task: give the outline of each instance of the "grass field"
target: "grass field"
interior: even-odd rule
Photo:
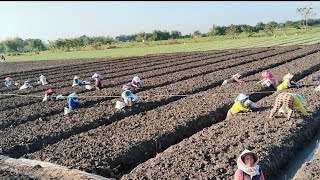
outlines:
[[[316,31],[312,33],[294,35],[294,34],[285,36],[278,33],[278,36],[264,37],[238,38],[240,39],[211,39],[205,38],[193,41],[189,40],[180,40],[185,42],[180,44],[166,45],[155,45],[150,42],[151,46],[149,47],[141,47],[121,48],[102,50],[81,51],[63,52],[58,52],[44,51],[39,54],[31,53],[27,53],[22,55],[16,56],[6,56],[7,62],[14,61],[35,61],[42,60],[65,59],[94,58],[113,57],[142,56],[140,55],[165,53],[180,52],[201,51],[219,49],[241,48],[262,47],[274,46],[279,45],[279,46],[292,45],[298,44],[305,45],[312,44],[320,42],[320,31]]]

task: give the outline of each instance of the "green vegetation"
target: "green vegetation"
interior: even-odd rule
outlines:
[[[278,45],[310,44],[316,43],[320,43],[320,28],[314,28],[313,30],[307,33],[301,34],[303,31],[296,35],[294,34],[296,30],[286,34],[293,34],[285,36],[283,31],[275,31],[276,36],[260,37],[252,37],[240,36],[235,39],[224,37],[205,37],[194,39],[181,39],[177,40],[171,45],[166,45],[173,41],[171,40],[150,42],[149,44],[144,43],[132,42],[131,46],[127,47],[123,46],[122,48],[108,49],[104,46],[100,47],[104,50],[71,51],[73,52],[53,51],[48,50],[35,53],[31,52],[16,56],[7,56],[6,61],[22,61],[39,60],[62,59],[96,58],[111,57],[116,57],[137,56],[149,54],[180,52],[201,51],[217,49],[243,48],[260,47],[266,47]]]

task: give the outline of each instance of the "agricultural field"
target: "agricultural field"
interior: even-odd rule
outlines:
[[[46,87],[35,84],[35,89],[22,91],[15,87],[10,91],[3,86],[0,87],[0,130],[1,154],[15,158],[24,158],[54,163],[73,169],[77,169],[109,178],[122,179],[200,179],[204,177],[208,179],[231,179],[236,169],[236,158],[246,148],[258,153],[266,178],[271,179],[278,174],[280,169],[287,166],[290,160],[305,142],[309,141],[315,134],[320,124],[319,112],[319,92],[315,91],[314,77],[320,76],[320,44],[282,46],[275,44],[271,46],[256,48],[238,48],[219,50],[200,51],[118,58],[82,59],[75,61],[50,61],[2,63],[0,78],[11,77],[20,84],[27,79],[37,82],[41,74],[47,76],[51,86],[57,94],[67,95],[73,92],[78,93],[81,106],[73,115],[65,116],[63,110],[67,105],[66,100],[57,100],[43,103],[42,100]],[[269,92],[259,82],[262,70],[271,70],[280,82],[287,72],[295,74],[294,79],[302,86],[297,89],[288,89],[287,92],[299,92],[306,98],[309,116],[304,118],[297,113],[289,121],[284,117],[277,117],[270,121],[267,117],[279,92]],[[136,75],[142,77],[142,88],[134,92],[138,97],[138,103],[132,107],[118,110],[114,107],[122,92],[121,87]],[[228,110],[238,93],[246,93],[260,107],[256,111],[239,115],[227,120],[225,118]],[[76,74],[89,82],[95,71],[103,76],[102,83],[104,88],[100,91],[86,91],[84,87],[71,87],[73,78]],[[245,83],[220,86],[223,81],[237,72],[241,73]],[[17,175],[1,169],[0,177],[25,176],[24,171]]]

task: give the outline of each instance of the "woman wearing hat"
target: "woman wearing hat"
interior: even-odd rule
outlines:
[[[99,90],[102,88],[101,79],[102,78],[100,74],[96,73],[91,77],[95,80],[95,88]]]
[[[258,157],[256,154],[249,150],[245,149],[239,156],[237,159],[237,165],[238,169],[236,171],[234,175],[234,180],[265,180],[265,178],[262,170],[258,164]]]
[[[308,114],[305,109],[303,105],[305,104],[305,100],[304,99],[300,94],[294,93],[280,93],[276,98],[274,106],[270,113],[269,118],[272,119],[276,112],[280,110],[281,111],[288,111],[288,114],[287,119],[289,120],[291,116],[294,111],[295,106],[296,107],[301,111],[304,116],[307,116]],[[282,108],[281,110],[279,109]]]
[[[139,76],[134,76],[136,77],[133,77],[132,81],[125,85],[124,85],[122,89],[125,90],[132,89],[130,88],[135,89],[140,88],[141,84],[141,80]]]
[[[248,98],[250,97],[242,93],[240,93],[234,101],[234,103],[232,107],[229,110],[226,118],[228,119],[232,116],[237,114],[241,112],[247,112],[252,108],[258,108],[258,106]]]
[[[47,78],[43,75],[42,75],[38,78],[40,79],[40,83],[43,85],[47,85],[48,83]]]
[[[65,107],[65,114],[68,114],[69,113],[74,109],[78,108],[80,104],[78,99],[78,95],[75,93],[71,93],[67,98],[68,107],[70,107],[66,109]]]
[[[276,85],[276,79],[271,72],[267,70],[268,71],[263,71],[262,74],[263,79],[258,82],[258,83],[262,83],[260,84],[267,86],[268,88],[272,88],[269,90],[276,90],[277,86]]]
[[[7,88],[12,88],[13,82],[11,77],[7,77],[6,76],[5,81],[4,83]]]
[[[43,102],[49,101],[54,99],[52,99],[52,94],[55,92],[51,89],[53,88],[47,88],[47,90],[45,92],[45,97],[43,98]]]
[[[283,78],[283,82],[277,87],[277,91],[279,91],[287,89],[291,87],[298,87],[297,83],[293,81],[291,81],[294,76],[293,74],[290,73],[286,74]]]
[[[225,80],[224,80],[222,84],[220,85],[222,86],[226,84],[228,84],[234,82],[242,83],[246,81],[244,81],[239,79],[241,76],[241,74],[239,73],[235,74],[229,79]]]
[[[31,85],[32,81],[30,80],[26,80],[28,81],[25,81],[23,85],[19,88],[20,90],[29,88],[33,88],[32,83]]]
[[[131,105],[137,101],[137,96],[133,94],[130,90],[127,90],[123,91],[123,92],[121,96],[122,97],[124,101],[127,106],[133,106]]]

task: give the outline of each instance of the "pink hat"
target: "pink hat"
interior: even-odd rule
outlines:
[[[274,77],[272,73],[268,71],[264,71],[263,70],[262,75],[263,78],[274,79]]]
[[[13,79],[9,77],[7,77],[6,76],[5,81],[11,81]]]

